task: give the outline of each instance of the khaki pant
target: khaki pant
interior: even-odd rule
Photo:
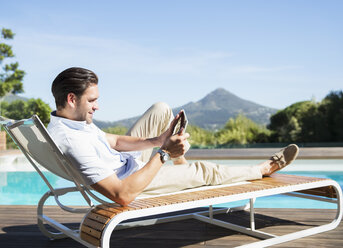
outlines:
[[[237,167],[233,167],[226,165],[221,165],[206,161],[198,161],[190,164],[174,165],[163,165],[153,180],[144,191],[143,194],[146,195],[168,193],[206,185],[213,185],[224,184],[248,180],[261,179],[262,177],[260,170],[258,166]],[[166,131],[170,123],[174,117],[172,111],[168,105],[164,103],[156,103],[149,108],[128,132],[128,135],[139,137],[144,137],[149,138],[156,137]],[[139,159],[145,162],[148,162],[151,156],[153,148],[148,150],[144,151]]]

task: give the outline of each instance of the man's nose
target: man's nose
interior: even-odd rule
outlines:
[[[99,108],[98,102],[96,101],[95,101],[93,106],[93,110],[98,110]]]

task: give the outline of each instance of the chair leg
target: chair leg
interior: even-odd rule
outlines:
[[[239,211],[244,211],[249,210],[252,206],[253,208],[253,204],[256,200],[256,198],[252,198],[244,205],[228,208],[227,213]]]
[[[255,218],[254,213],[255,215],[254,203],[256,199],[257,198],[250,198],[249,203],[250,201],[250,227],[253,232],[255,229]]]
[[[48,230],[44,224],[44,221],[43,223],[44,218],[43,209],[45,201],[51,196],[52,196],[51,191],[49,191],[43,195],[40,200],[37,209],[37,223],[40,230],[44,235],[50,239],[62,239],[68,237],[68,236],[61,232],[53,232]]]

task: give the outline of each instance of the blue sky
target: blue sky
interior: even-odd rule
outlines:
[[[154,102],[164,101],[175,107],[198,100],[217,88],[222,87],[242,98],[267,106],[281,109],[295,102],[314,99],[320,102],[331,90],[343,90],[343,1],[308,0],[260,1],[200,0],[146,1],[20,1],[1,1],[0,27],[11,28],[16,34],[15,39],[10,42],[16,55],[15,59],[26,72],[24,83],[26,97],[41,98],[54,109],[54,101],[50,91],[51,83],[58,73],[71,66],[79,66],[93,70],[99,77],[100,109],[95,115],[95,119],[113,121],[141,114]]]

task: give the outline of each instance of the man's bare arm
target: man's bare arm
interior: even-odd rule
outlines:
[[[160,137],[150,138],[142,138],[129,136],[119,135],[112,134],[106,133],[106,137],[111,147],[116,150],[119,151],[125,152],[126,151],[139,151],[155,147],[160,147],[163,143],[163,142]]]
[[[96,190],[110,199],[124,206],[128,205],[131,202],[148,186],[159,170],[162,164],[159,154],[155,154],[149,162],[141,169],[126,178],[121,180],[114,174],[90,186]],[[166,141],[161,148],[169,153],[173,157],[177,157],[181,156],[186,152],[188,148],[185,144],[185,142],[189,136],[187,133],[182,135],[175,135],[166,140]]]
[[[126,151],[139,151],[147,149],[156,147],[160,147],[163,145],[167,138],[171,137],[173,133],[175,126],[177,123],[181,115],[177,114],[171,123],[170,126],[166,132],[165,132],[161,135],[157,137],[152,138],[136,137],[120,135],[118,135],[106,133],[106,137],[111,147],[116,150],[119,151],[125,152]]]
[[[90,186],[97,191],[115,202],[123,206],[127,206],[131,202],[145,189],[156,175],[160,168],[162,164],[159,154],[156,154],[142,169],[134,173],[126,178],[121,180],[114,174]]]

